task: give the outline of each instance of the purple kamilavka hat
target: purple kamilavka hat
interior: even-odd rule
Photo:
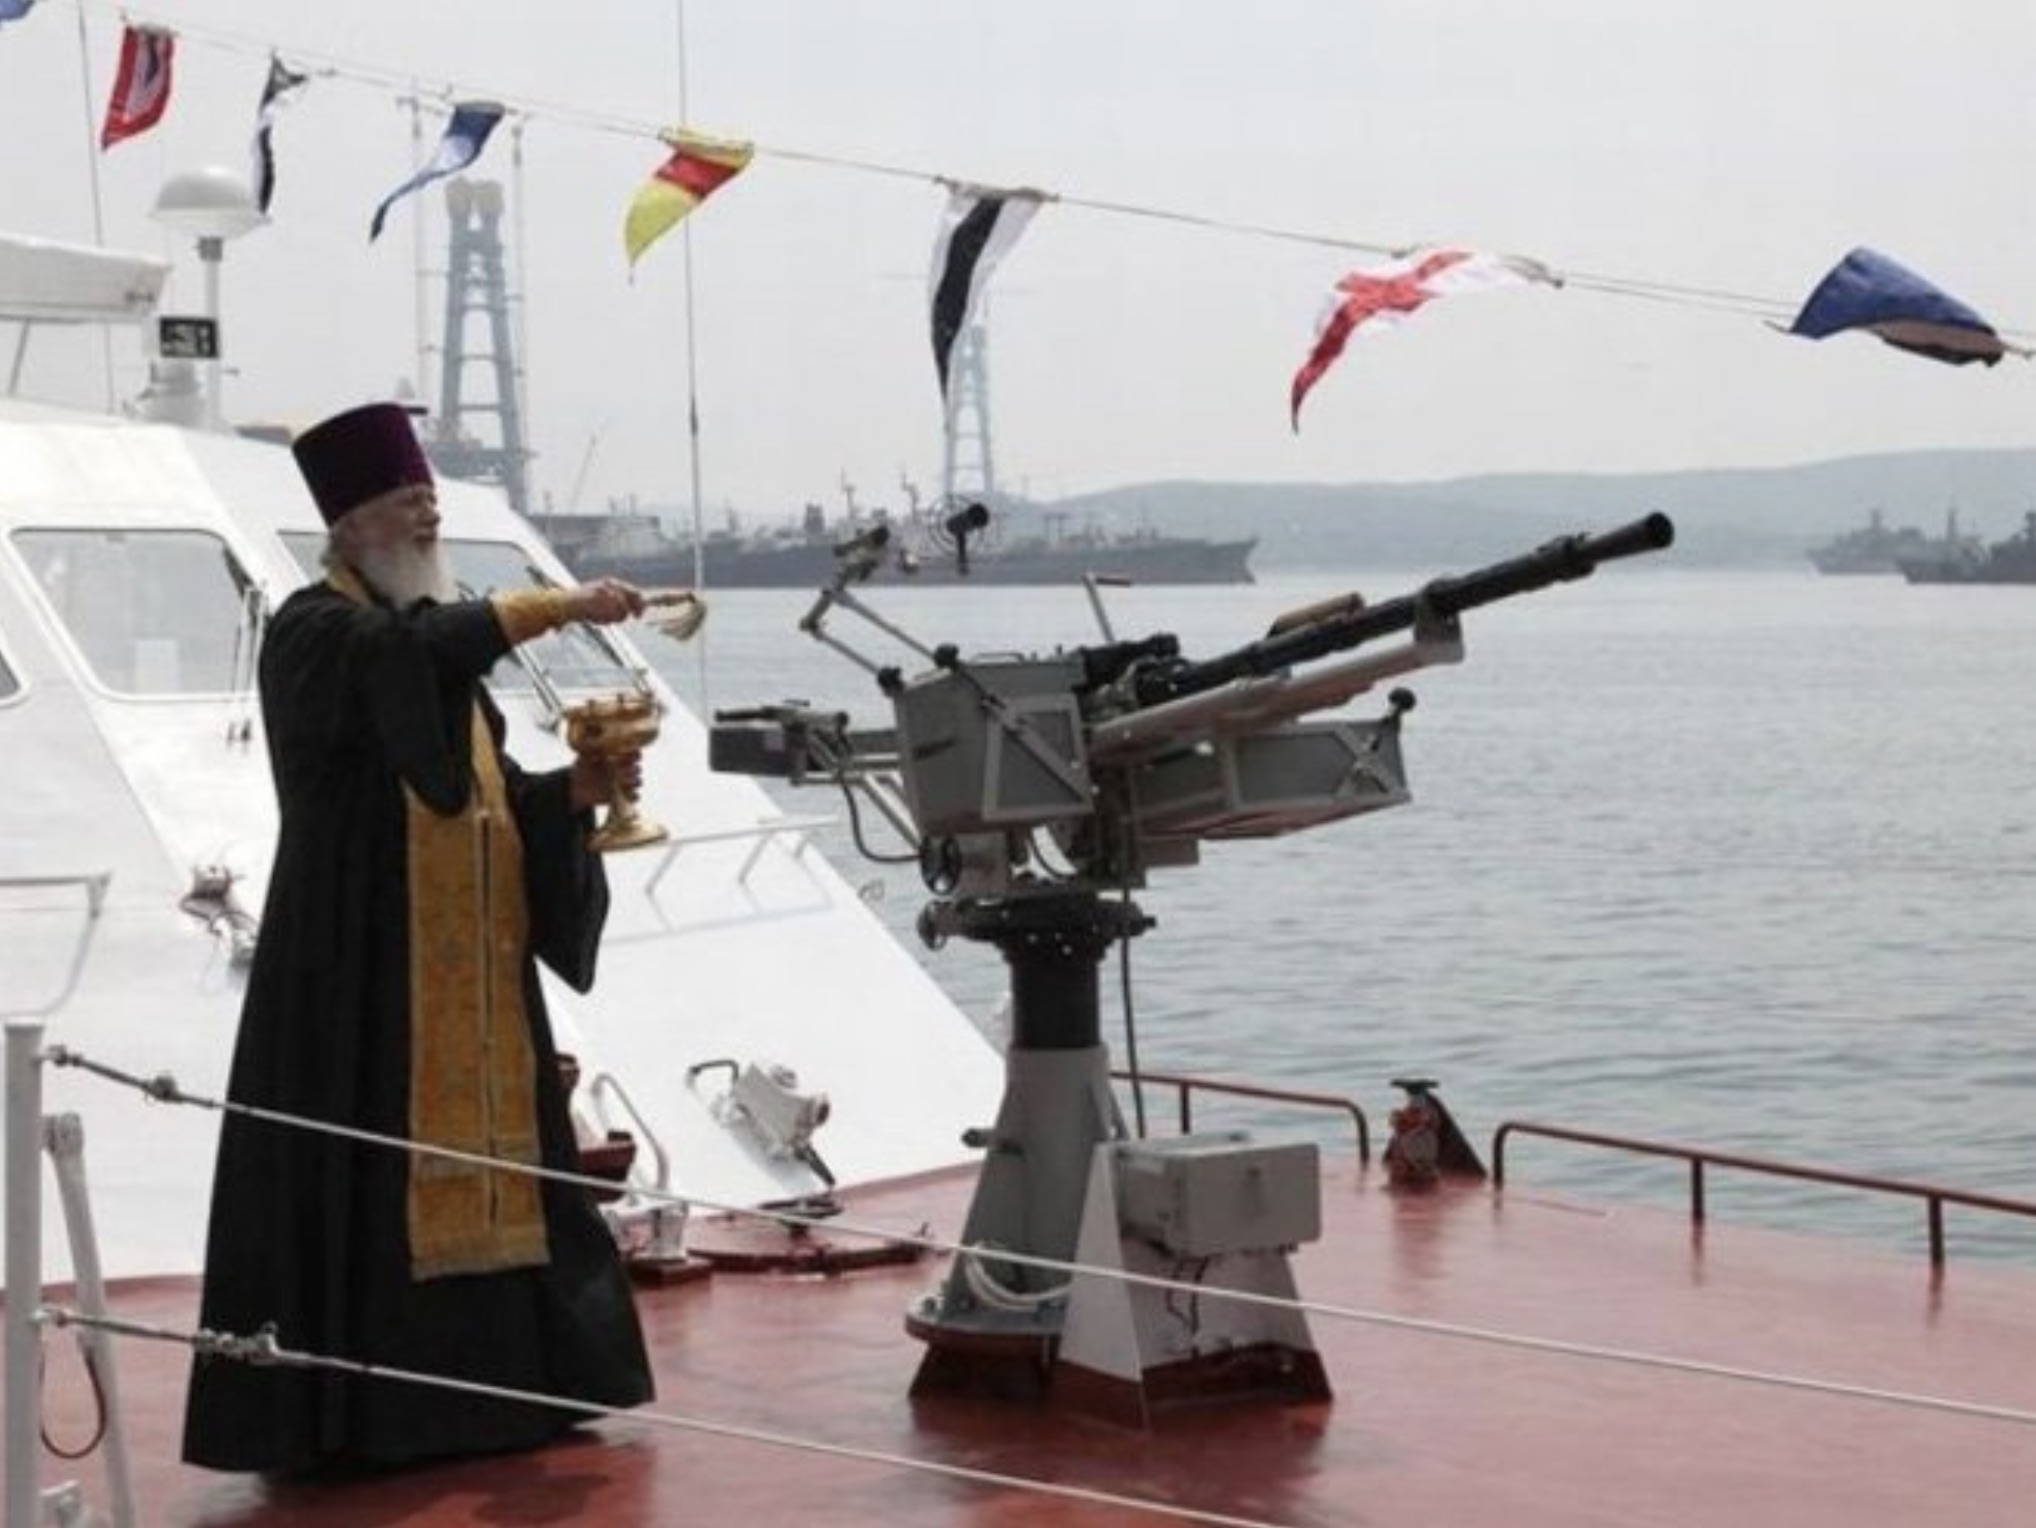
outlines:
[[[395,403],[374,403],[340,413],[304,431],[292,444],[293,455],[327,526],[352,509],[390,490],[435,481],[407,410]]]

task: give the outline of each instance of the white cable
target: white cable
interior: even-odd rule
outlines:
[[[809,1439],[654,1410],[623,1410],[594,1403],[393,1367],[294,1351],[279,1346],[269,1333],[252,1338],[202,1331],[190,1333],[120,1318],[91,1316],[61,1307],[44,1306],[38,1315],[57,1326],[78,1325],[133,1337],[180,1343],[211,1355],[253,1363],[330,1371],[561,1409],[617,1423],[700,1433],[856,1462],[886,1466],[972,1484],[1004,1488],[1222,1528],[1283,1528],[1278,1524],[1088,1488]]]
[[[1553,1355],[1684,1373],[2036,1427],[2036,1410],[1877,1388],[1659,1354],[1540,1337],[1336,1304],[1191,1283],[1125,1269],[1098,1267],[1011,1250],[997,1251],[998,1261],[1052,1273],[1113,1280],[1122,1284],[1361,1324]],[[50,1064],[77,1067],[140,1090],[158,1101],[189,1104],[378,1145],[606,1191],[615,1186],[606,1180],[514,1163],[182,1092],[166,1073],[146,1082],[58,1046],[43,1053]],[[965,1258],[972,1256],[970,1247],[929,1235],[865,1226],[836,1216],[822,1219],[781,1211],[634,1189],[640,1197],[724,1215],[877,1240]]]
[[[427,94],[446,101],[472,96],[499,102],[512,115],[645,142],[647,150],[656,147],[668,124],[624,117],[554,101],[517,97],[468,82],[449,80],[422,86],[412,74],[326,55],[241,32],[161,18],[147,11],[90,0],[73,0],[80,14],[160,26],[193,43],[262,60],[280,50],[314,73],[385,91],[403,100]],[[1417,246],[1413,241],[1369,239],[1227,219],[1209,215],[1040,189],[1033,194],[1069,207],[1263,239],[1382,256],[1400,255]],[[1636,277],[1565,270],[1565,285],[1605,295],[1729,313],[1741,317],[1784,323],[1801,305],[1795,301]],[[827,153],[757,144],[756,155],[857,173],[921,181],[940,186],[969,183],[965,177]],[[2017,327],[2001,327],[2001,334],[2025,338],[2031,331]]]
[[[959,1264],[971,1293],[986,1307],[1013,1313],[1031,1313],[1066,1299],[1071,1289],[1072,1279],[1038,1292],[1023,1291],[1005,1283],[992,1273],[983,1259],[987,1256],[1004,1257],[1006,1250],[996,1243],[982,1242],[963,1246],[959,1252]]]

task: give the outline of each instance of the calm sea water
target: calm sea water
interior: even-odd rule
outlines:
[[[1279,840],[1209,846],[1199,868],[1159,872],[1139,900],[1160,926],[1131,946],[1138,1048],[1146,1067],[1261,1080],[1355,1096],[1382,1127],[1396,1074],[1432,1075],[1481,1150],[1500,1120],[1526,1118],[2036,1199],[2036,588],[1939,589],[1794,571],[1714,573],[1632,564],[1466,616],[1467,661],[1405,680],[1420,698],[1404,734],[1413,805]],[[724,707],[799,696],[884,724],[886,707],[862,671],[795,630],[807,593],[720,592],[705,649],[664,648],[663,663],[688,699]],[[1278,611],[1355,587],[1378,599],[1416,587],[1418,574],[1347,572],[1273,576],[1250,588],[1110,590],[1109,611],[1121,636],[1171,630],[1193,658],[1251,641]],[[1098,629],[1080,590],[902,590],[870,597],[914,636],[980,654],[1095,641]],[[1922,1243],[1921,1206],[1720,1172],[1709,1183],[1714,1217],[1811,1224],[1903,1248]],[[1681,1202],[1682,1168],[1521,1140],[1508,1167],[1521,1183]],[[989,948],[958,942],[921,958],[967,1010],[987,1019],[1003,995],[1003,965]],[[1953,1208],[1952,1256],[2036,1257],[2036,1224]],[[914,874],[856,863],[842,833],[835,858],[906,939],[923,897]],[[922,666],[850,616],[831,628],[880,661]],[[1121,1057],[1125,1033],[1114,964],[1105,970],[1105,1033]],[[1294,1129],[1292,1116],[1203,1109],[1199,1122]],[[805,814],[831,807],[827,792],[803,791],[786,804]]]

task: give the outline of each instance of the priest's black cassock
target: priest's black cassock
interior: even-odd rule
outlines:
[[[455,971],[463,1001],[475,960],[497,966],[471,1010],[513,1012],[524,1072],[493,1079],[476,1119],[522,1100],[525,1159],[570,1169],[577,1158],[535,961],[583,992],[591,984],[608,895],[599,859],[584,847],[588,818],[570,805],[570,771],[527,775],[498,750],[503,727],[479,680],[511,647],[499,600],[391,609],[342,572],[287,599],[270,624],[261,659],[261,699],[281,813],[279,841],[228,1087],[232,1101],[396,1135],[433,1140],[434,1079],[412,1012]],[[248,1334],[270,1324],[284,1347],[617,1407],[647,1401],[652,1388],[630,1287],[609,1234],[584,1188],[459,1167],[228,1114],[222,1124],[200,1321],[211,1330]],[[329,1372],[198,1358],[193,1369],[183,1450],[189,1462],[226,1470],[290,1471],[336,1464],[378,1464],[535,1446],[583,1417],[565,1410]],[[518,925],[447,953],[417,948],[438,894],[421,874],[418,834],[481,819],[481,859],[507,854]],[[487,825],[486,798],[505,804],[514,825]],[[520,1192],[527,1212],[520,1227],[502,1206]]]

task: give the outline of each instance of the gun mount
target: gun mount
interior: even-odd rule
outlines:
[[[1065,1262],[1097,1234],[1085,1209],[1128,1173],[1161,1169],[1191,1196],[1235,1171],[1236,1149],[1105,1169],[1098,1148],[1123,1139],[1098,1022],[1100,963],[1111,946],[1152,926],[1130,897],[1154,870],[1197,864],[1203,842],[1286,834],[1401,804],[1409,799],[1399,735],[1413,695],[1393,688],[1381,714],[1368,718],[1322,715],[1394,678],[1464,657],[1461,617],[1471,609],[1588,575],[1602,563],[1669,547],[1675,529],[1656,513],[1606,533],[1562,536],[1522,555],[1373,604],[1351,593],[1280,616],[1263,637],[1207,660],[1189,660],[1169,633],[1103,643],[1047,653],[965,657],[952,646],[925,646],[857,595],[869,559],[846,547],[837,576],[800,621],[804,631],[871,673],[891,709],[890,727],[854,728],[846,714],[793,703],[717,713],[709,744],[714,769],[843,787],[864,853],[857,797],[870,802],[914,850],[930,899],[919,919],[920,936],[934,948],[955,935],[996,946],[1012,972],[1006,1093],[994,1128],[970,1133],[988,1152],[963,1236],[966,1245]],[[1035,1266],[985,1253],[960,1258],[943,1289],[914,1311],[907,1326],[930,1346],[914,1389],[983,1388],[985,1365],[1003,1362],[991,1388],[1042,1389],[1059,1348],[1071,1287]],[[874,662],[828,629],[834,612],[847,610],[919,657],[917,673]],[[1326,1380],[1287,1353],[1273,1367],[1326,1395]],[[1276,1243],[1298,1238],[1268,1227]]]

